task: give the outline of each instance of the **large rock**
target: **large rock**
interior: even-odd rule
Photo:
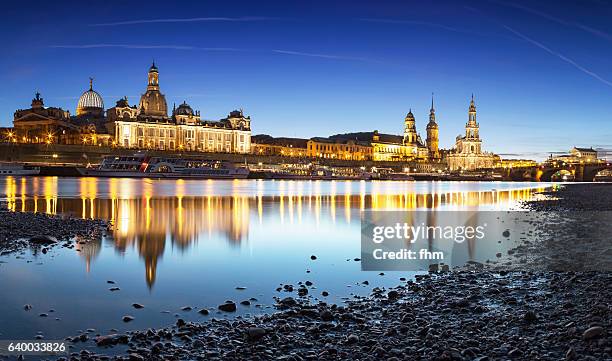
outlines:
[[[49,245],[57,243],[57,239],[54,237],[46,235],[38,235],[30,238],[29,241],[30,243],[42,245]]]
[[[265,329],[258,327],[251,327],[246,330],[247,339],[251,341],[256,341],[264,337],[266,333]]]
[[[115,334],[111,334],[109,335],[105,335],[96,337],[95,340],[97,346],[110,346],[115,345],[119,343],[123,344],[127,344],[128,342],[128,336],[126,335]]]
[[[332,321],[334,318],[334,316],[332,312],[328,310],[324,310],[320,312],[320,316],[323,321]]]
[[[584,331],[583,335],[583,339],[585,340],[589,340],[601,336],[605,333],[605,330],[600,326],[594,326]]]
[[[234,312],[238,309],[237,308],[235,303],[231,301],[227,301],[227,302],[218,306],[218,309],[225,312]]]

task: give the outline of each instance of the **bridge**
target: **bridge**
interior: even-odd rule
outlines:
[[[612,162],[598,161],[588,163],[582,162],[578,163],[556,162],[547,162],[535,167],[527,167],[505,168],[502,172],[505,179],[510,179],[516,181],[527,180],[549,182],[547,181],[558,180],[552,178],[560,178],[564,175],[572,175],[575,181],[592,182],[597,174],[604,170],[612,170]]]

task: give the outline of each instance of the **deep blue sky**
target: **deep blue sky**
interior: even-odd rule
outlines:
[[[46,2],[26,1],[3,4],[0,20],[2,39],[0,57],[0,126],[10,126],[15,108],[27,108],[36,89],[41,92],[47,106],[59,106],[74,113],[77,99],[88,86],[88,76],[94,76],[94,88],[103,95],[107,109],[124,94],[135,104],[146,87],[146,72],[153,58],[160,69],[160,85],[170,104],[186,100],[207,119],[218,119],[237,107],[253,117],[253,133],[301,137],[323,136],[352,131],[378,131],[401,134],[405,115],[411,107],[423,138],[431,96],[434,91],[442,147],[451,147],[466,122],[470,93],[475,93],[484,148],[506,156],[541,157],[549,152],[567,151],[572,145],[612,148],[612,3],[598,0],[562,1],[475,0],[446,1],[209,1],[195,2],[163,1]]]

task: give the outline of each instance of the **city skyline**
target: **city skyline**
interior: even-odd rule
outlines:
[[[35,91],[41,92],[47,106],[62,107],[74,114],[78,96],[88,88],[90,76],[94,78],[94,87],[103,97],[107,109],[126,94],[133,105],[140,96],[146,67],[154,58],[160,69],[160,84],[168,98],[168,104],[186,101],[206,119],[220,119],[229,109],[242,108],[253,117],[253,134],[307,138],[375,129],[385,133],[402,134],[403,117],[412,108],[419,133],[424,137],[432,91],[435,97],[441,148],[451,148],[465,125],[470,94],[475,93],[484,147],[504,157],[541,159],[551,153],[565,152],[573,146],[611,148],[608,99],[612,85],[605,61],[612,32],[604,21],[612,9],[604,4],[592,3],[598,15],[588,15],[577,3],[554,6],[553,2],[534,5],[519,2],[475,1],[431,4],[387,2],[375,5],[360,3],[305,5],[243,4],[233,11],[221,4],[182,4],[179,8],[163,2],[146,7],[129,4],[139,11],[118,12],[112,2],[95,8],[97,16],[86,16],[95,9],[72,4],[39,4],[32,18],[21,19],[19,5],[10,5],[0,26],[6,34],[0,79],[5,86],[0,95],[0,126],[10,126],[14,110],[27,107]]]

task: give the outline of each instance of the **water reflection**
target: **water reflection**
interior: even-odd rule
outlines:
[[[301,225],[304,218],[313,219],[318,227],[323,220],[348,224],[360,222],[360,211],[368,209],[381,210],[404,209],[458,209],[490,207],[494,209],[505,209],[519,201],[531,198],[534,192],[544,190],[540,188],[513,189],[505,185],[488,185],[400,182],[320,182],[298,181],[271,182],[255,181],[191,181],[77,178],[65,179],[54,177],[20,178],[8,177],[3,179],[8,208],[12,210],[40,212],[51,214],[68,214],[84,218],[99,218],[109,220],[113,223],[112,240],[116,252],[123,253],[129,248],[137,249],[144,262],[146,283],[151,287],[155,283],[158,265],[167,246],[185,252],[196,243],[214,238],[223,240],[231,247],[239,247],[248,242],[250,222]],[[85,260],[88,272],[101,249],[101,243],[90,243],[76,246],[79,253]]]

